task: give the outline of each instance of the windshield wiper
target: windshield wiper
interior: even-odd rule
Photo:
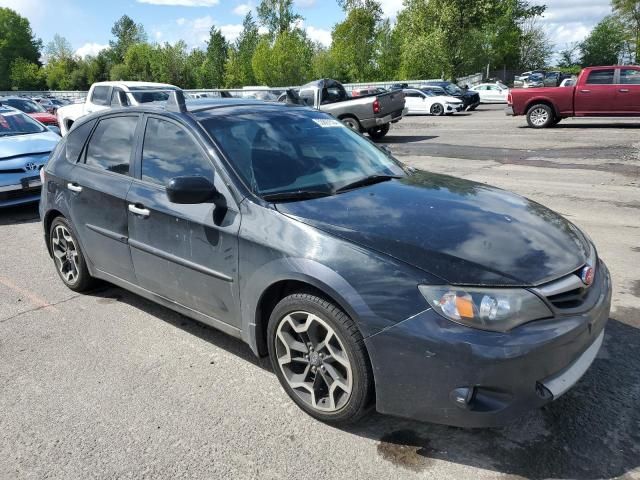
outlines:
[[[402,177],[398,175],[384,175],[378,174],[376,175],[371,175],[367,177],[361,179],[347,184],[335,190],[336,193],[340,193],[357,188],[382,182],[392,179],[397,179]]]
[[[297,190],[298,191],[275,192],[277,193],[266,194],[262,195],[262,198],[267,201],[275,202],[280,201],[291,201],[311,199],[324,197],[333,195],[333,191],[307,190]]]

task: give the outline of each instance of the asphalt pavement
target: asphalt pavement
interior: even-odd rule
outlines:
[[[258,360],[242,342],[108,284],[82,296],[63,287],[46,252],[35,206],[0,211],[0,479],[168,478],[282,479],[545,478],[574,479],[619,478],[640,480],[640,128],[640,121],[602,120],[564,120],[557,128],[540,131],[525,128],[524,118],[507,118],[497,106],[482,106],[475,112],[448,117],[410,116],[397,123],[384,141],[401,160],[414,166],[484,182],[518,192],[559,212],[589,232],[612,273],[614,285],[613,308],[603,347],[595,363],[578,385],[557,401],[503,429],[469,430],[406,421],[375,414],[345,430],[327,426],[308,417],[289,400],[265,360]]]

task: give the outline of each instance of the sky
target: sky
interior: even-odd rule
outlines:
[[[255,11],[258,0],[0,0],[0,6],[12,8],[30,20],[35,35],[43,40],[45,45],[57,33],[67,38],[79,55],[95,54],[101,49],[106,47],[111,37],[111,27],[124,13],[143,24],[150,40],[160,42],[173,42],[182,39],[191,47],[204,47],[212,25],[219,27],[228,40],[234,40],[242,29],[242,19],[249,10]],[[610,0],[533,0],[533,4],[547,4],[547,10],[542,21],[558,51],[569,44],[582,40],[596,23],[610,12]],[[328,45],[331,41],[330,33],[333,25],[345,17],[335,0],[294,0],[296,10],[305,18],[303,26],[312,40]],[[381,0],[385,14],[393,20],[402,6],[402,0]]]

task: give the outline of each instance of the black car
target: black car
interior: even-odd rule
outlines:
[[[470,90],[466,90],[453,83],[445,81],[434,81],[430,82],[427,82],[423,85],[432,86],[437,86],[443,88],[447,95],[455,97],[463,101],[464,109],[470,111],[472,111],[476,109],[480,103],[480,97],[478,93]]]
[[[461,426],[499,425],[560,396],[578,380],[593,361],[602,342],[610,308],[611,286],[609,274],[589,237],[563,217],[525,198],[482,184],[412,169],[326,113],[300,106],[235,99],[199,100],[185,106],[181,92],[175,92],[165,107],[149,104],[104,111],[80,118],[59,145],[44,170],[40,209],[46,244],[62,281],[73,290],[84,291],[99,277],[219,329],[248,343],[257,356],[268,356],[283,387],[297,405],[314,417],[333,424],[354,421],[373,405],[382,413]]]

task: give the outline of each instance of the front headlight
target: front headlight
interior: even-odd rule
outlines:
[[[434,310],[449,320],[471,327],[491,331],[505,332],[530,321],[551,317],[552,313],[542,300],[534,294],[524,289],[518,288],[487,288],[459,287],[443,285],[432,286],[420,285],[419,290]]]

